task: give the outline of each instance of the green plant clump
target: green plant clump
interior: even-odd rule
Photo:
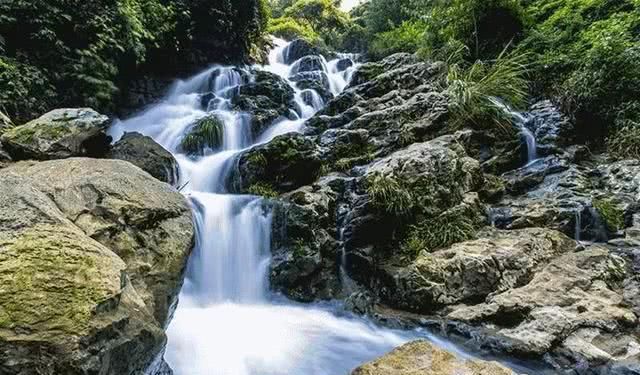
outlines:
[[[624,212],[617,207],[615,203],[608,199],[599,199],[593,201],[593,205],[604,222],[608,230],[615,232],[619,231],[625,228],[625,223]]]
[[[401,247],[404,254],[413,257],[417,256],[420,252],[425,251],[431,252],[441,248],[445,248],[453,244],[473,239],[479,227],[471,215],[467,215],[463,213],[451,211],[443,214],[435,218],[423,220],[416,225],[412,226],[408,235]]]
[[[198,120],[198,121],[190,132],[182,139],[181,146],[184,152],[188,154],[203,154],[207,148],[211,149],[215,149],[221,146],[223,141],[223,137],[224,127],[221,121],[216,116],[208,116]]]
[[[611,158],[615,160],[636,159],[640,159],[640,123],[629,123],[629,124],[621,128],[607,138],[607,150]]]
[[[263,197],[268,198],[275,198],[280,195],[270,184],[259,182],[252,185],[247,189],[247,193],[254,195]]]
[[[367,192],[374,206],[389,214],[397,216],[403,216],[410,213],[414,204],[414,200],[411,192],[400,184],[396,178],[392,176],[388,176],[378,173],[370,177],[367,182]]]

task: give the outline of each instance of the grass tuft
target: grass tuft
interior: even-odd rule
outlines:
[[[367,191],[374,206],[389,214],[400,216],[404,216],[410,213],[413,207],[414,200],[410,191],[401,185],[395,177],[387,176],[377,173],[370,177],[367,182]]]
[[[221,121],[215,116],[211,115],[198,120],[190,132],[182,139],[181,146],[184,152],[188,154],[203,154],[206,148],[215,149],[221,146],[223,141],[223,132],[224,127]]]
[[[606,140],[607,149],[611,158],[615,160],[636,159],[640,159],[640,124],[635,123],[631,123],[624,126],[618,130]]]

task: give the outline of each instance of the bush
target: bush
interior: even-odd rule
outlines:
[[[300,38],[306,40],[311,43],[317,43],[320,38],[319,36],[309,24],[303,22],[299,22],[292,18],[286,17],[271,20],[267,29],[270,34],[288,40],[292,40]]]
[[[405,21],[399,26],[391,30],[376,35],[369,49],[369,54],[374,58],[382,58],[391,54],[400,52],[415,53],[419,48],[424,35],[425,25],[423,21]]]
[[[496,60],[488,62],[477,61],[466,69],[461,65],[450,66],[447,78],[447,91],[450,97],[451,122],[453,127],[459,127],[469,125],[482,128],[498,128],[509,132],[512,118],[498,101],[502,100],[518,108],[525,107],[528,95],[528,83],[526,76],[528,69],[527,56],[519,54],[506,55],[506,50]]]
[[[629,123],[629,124],[621,128],[607,138],[606,143],[608,152],[611,158],[615,160],[636,159],[640,159],[640,123]]]

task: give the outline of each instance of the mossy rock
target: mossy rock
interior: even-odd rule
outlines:
[[[35,186],[32,180],[21,175],[12,168],[2,170],[0,177],[0,255],[0,371],[6,375],[29,374],[75,374],[100,373],[108,375],[142,373],[153,361],[160,352],[166,340],[163,330],[148,310],[129,281],[126,264],[117,255],[76,226],[61,212],[56,202]]]
[[[222,146],[224,134],[224,125],[220,119],[214,115],[209,115],[198,120],[184,137],[181,142],[181,147],[184,152],[191,155],[203,155],[208,150],[215,150]]]
[[[108,118],[88,108],[79,109],[58,109],[50,112],[26,124],[14,127],[4,132],[0,138],[1,143],[14,160],[34,159],[41,160],[60,159],[75,156],[84,156],[99,157],[103,156],[108,152],[111,138],[106,135],[105,131],[108,124]]]
[[[289,134],[277,137],[270,142],[247,151],[240,155],[232,179],[232,188],[235,192],[244,193],[250,193],[249,188],[257,184],[269,186],[279,193],[283,193],[311,183],[317,179],[322,163],[317,145],[310,139],[298,134]]]

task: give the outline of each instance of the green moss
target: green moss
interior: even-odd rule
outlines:
[[[593,205],[601,217],[607,227],[610,231],[615,232],[619,231],[625,228],[625,224],[624,211],[618,208],[614,202],[610,200],[606,199],[598,199],[593,201]]]
[[[247,189],[247,193],[253,195],[260,196],[268,198],[275,198],[280,195],[271,185],[263,182],[259,182],[252,185]]]
[[[266,158],[262,153],[256,152],[251,152],[248,157],[248,161],[250,164],[259,168],[266,168],[268,164],[268,162]]]
[[[198,120],[193,128],[183,139],[181,143],[181,146],[184,151],[189,154],[203,154],[205,149],[206,148],[215,149],[221,146],[223,141],[223,136],[224,126],[220,120],[215,116],[211,115]]]
[[[2,280],[3,288],[0,289],[0,328],[31,330],[45,334],[60,334],[83,335],[89,328],[89,322],[99,305],[115,296],[120,287],[120,279],[124,264],[118,264],[116,257],[108,254],[89,238],[82,238],[83,234],[60,226],[40,225],[25,232],[0,253],[0,275],[10,275]]]
[[[345,172],[350,170],[354,167],[358,165],[363,165],[369,163],[374,160],[375,156],[371,153],[369,153],[364,155],[356,157],[346,158],[339,159],[335,164],[335,170],[342,172]]]

